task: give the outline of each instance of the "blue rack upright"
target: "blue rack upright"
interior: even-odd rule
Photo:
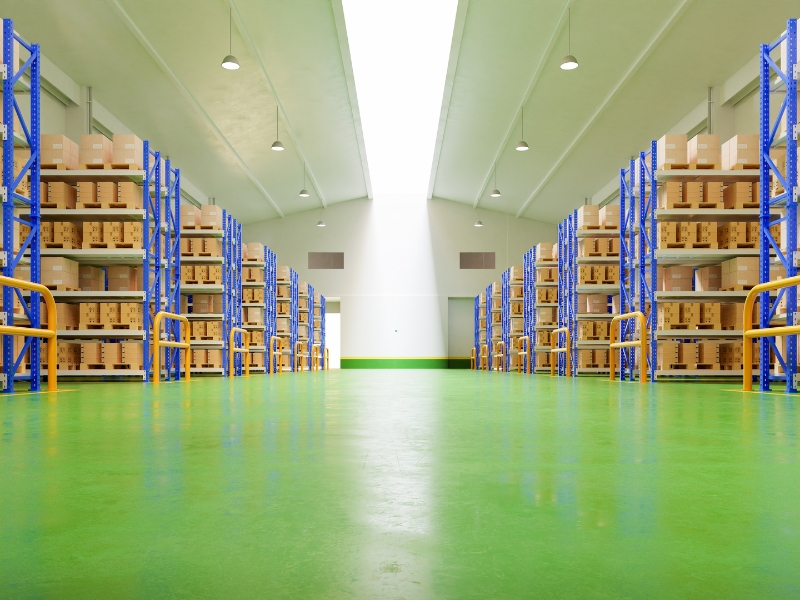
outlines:
[[[326,326],[325,322],[326,316],[326,300],[325,296],[320,295],[320,355],[321,365],[323,369],[328,368],[325,355],[326,343]]]
[[[558,337],[559,347],[563,348],[566,343],[565,335],[569,335],[571,347],[570,360],[570,374],[566,369],[566,357],[565,353],[559,353],[557,359],[558,375],[563,376],[567,375],[574,376],[577,372],[577,269],[576,265],[577,251],[577,211],[573,210],[571,214],[558,225],[558,328],[568,328],[568,334],[560,333]]]
[[[533,350],[536,340],[536,317],[535,300],[536,270],[535,266],[536,260],[536,249],[535,246],[526,252],[523,258],[523,317],[524,321],[523,328],[523,335],[528,338],[528,358],[527,362],[523,367],[525,373],[530,374],[534,373],[533,364],[535,361],[535,354]]]
[[[223,254],[224,258],[222,303],[223,313],[223,373],[227,376],[242,375],[242,356],[239,352],[234,358],[234,373],[229,372],[230,342],[230,334],[233,327],[242,328],[242,289],[241,272],[242,268],[241,225],[229,214],[223,209]],[[240,348],[243,342],[241,333],[234,333],[234,344]]]
[[[310,372],[311,368],[311,349],[315,341],[314,334],[314,300],[315,296],[314,287],[309,283],[307,286],[307,290],[308,296],[306,304],[307,326],[307,337],[305,353],[308,361],[307,367]]]
[[[154,333],[154,320],[156,313],[162,309],[162,236],[160,231],[161,215],[161,184],[162,180],[160,152],[151,149],[149,141],[145,140],[143,144],[143,163],[144,177],[142,189],[145,218],[143,224],[143,245],[144,249],[142,282],[144,291],[143,324],[145,339],[143,350],[143,364],[145,381],[151,373],[154,378],[161,375],[153,372],[152,337]]]
[[[26,254],[30,258],[30,282],[40,283],[40,83],[41,55],[39,45],[27,43],[14,33],[13,20],[3,18],[3,97],[3,163],[2,186],[3,216],[3,247],[6,251],[2,275],[13,278],[15,270]],[[3,335],[3,371],[5,392],[13,392],[15,375],[27,352],[30,351],[30,391],[40,391],[40,338],[25,337],[20,353],[15,355],[14,336]],[[30,302],[26,302],[20,290],[3,287],[3,310],[6,324],[14,325],[14,298],[17,297],[32,328],[40,328],[40,294],[30,293]],[[30,149],[30,156],[18,174],[14,174],[15,115],[18,120],[24,141]],[[30,117],[27,121],[23,116],[17,98],[17,84],[25,73],[29,75],[30,95]],[[14,246],[14,229],[24,224],[30,226],[30,233],[23,239],[17,252]],[[14,53],[15,46],[26,50],[31,56],[17,69]],[[14,215],[16,204],[29,208],[29,219],[24,221]],[[28,197],[19,194],[18,190],[27,177],[28,183]]]
[[[295,371],[295,345],[298,340],[299,308],[299,278],[297,272],[290,268],[290,343],[290,371]]]
[[[774,250],[787,278],[796,276],[798,259],[795,249],[797,245],[798,155],[797,151],[798,129],[798,106],[797,89],[798,67],[798,31],[796,19],[790,19],[782,36],[773,44],[762,44],[760,50],[760,207],[759,215],[760,233],[759,276],[762,283],[770,281],[770,250]],[[770,348],[774,353],[785,374],[787,392],[797,392],[797,335],[787,336],[784,354],[780,352],[773,337],[765,337],[760,345],[759,370],[760,391],[770,391]],[[759,324],[761,328],[769,328],[779,305],[785,298],[787,326],[793,325],[797,304],[797,292],[795,286],[779,290],[777,298],[771,303],[768,291],[759,295]],[[781,143],[785,138],[786,152],[786,172],[785,177],[771,156],[771,150]],[[785,87],[784,98],[773,125],[770,108],[770,94],[777,92],[779,87]],[[770,226],[786,221],[785,254],[770,232]],[[771,221],[770,208],[784,206],[787,214],[775,221]],[[784,49],[784,63],[779,68],[770,54],[778,48]],[[772,198],[770,183],[774,176],[783,191]],[[777,77],[775,85],[771,80],[773,70]],[[781,124],[785,124],[785,131],[781,131]]]
[[[486,289],[486,340],[487,350],[488,370],[493,370],[494,363],[493,359],[495,338],[493,337],[494,325],[493,309],[494,305],[492,293],[493,284],[489,284]]]
[[[636,232],[640,227],[641,223],[637,217],[635,198],[635,161],[631,159],[629,169],[620,169],[620,314],[625,314],[636,310],[637,303],[636,286],[637,274],[639,270],[637,261]],[[633,380],[635,371],[635,354],[633,348],[624,348],[620,350],[619,375],[621,380]],[[620,326],[620,342],[633,341],[635,330],[629,321],[621,321]]]
[[[264,299],[266,307],[265,312],[265,331],[264,335],[265,351],[265,366],[267,366],[266,373],[275,373],[281,359],[280,355],[275,357],[276,363],[272,364],[269,360],[271,339],[277,335],[277,262],[275,253],[265,245],[265,266],[264,270],[265,290],[265,295]]]
[[[163,207],[165,215],[164,247],[165,271],[164,275],[165,299],[164,310],[176,314],[180,314],[181,231],[180,222],[180,169],[173,169],[170,160],[165,159],[165,197],[163,203]],[[181,358],[181,352],[188,352],[175,348],[165,348],[164,368],[166,372],[166,379],[180,380]],[[167,320],[165,324],[166,339],[173,341],[181,341],[182,323],[176,320]]]
[[[510,322],[511,317],[510,312],[510,298],[511,274],[509,268],[501,274],[501,310],[502,332],[502,340],[504,345],[503,362],[501,366],[501,371],[509,372],[511,351]]]

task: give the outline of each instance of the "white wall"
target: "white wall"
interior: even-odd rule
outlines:
[[[521,264],[524,252],[540,241],[555,241],[557,229],[554,225],[482,210],[479,216],[486,226],[475,229],[476,211],[469,206],[436,199],[427,201],[423,195],[376,195],[374,200],[358,200],[336,205],[326,210],[312,211],[243,226],[245,241],[262,241],[277,253],[279,264],[290,265],[323,295],[341,298],[342,357],[447,357],[448,297],[473,297],[498,278],[506,266]],[[459,270],[459,254],[463,251],[496,251],[497,266],[495,270]],[[333,251],[345,253],[345,270],[307,270],[308,251]],[[320,229],[314,225],[322,217],[328,226]]]
[[[469,358],[474,345],[474,298],[456,298],[450,297],[448,301],[448,344],[447,349],[449,358]]]

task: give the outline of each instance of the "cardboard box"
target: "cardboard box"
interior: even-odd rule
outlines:
[[[103,222],[93,222],[87,221],[83,223],[82,239],[84,247],[91,248],[91,244],[103,243]]]
[[[666,164],[685,164],[689,163],[688,156],[688,136],[685,134],[667,134],[657,141],[657,165],[660,170]]]
[[[277,281],[290,281],[290,267],[286,266],[277,266],[276,273],[276,277]]]
[[[222,256],[222,240],[218,238],[205,238],[201,240],[203,245],[202,252],[207,256],[214,257],[218,257]],[[263,274],[262,279],[263,281]]]
[[[620,209],[619,205],[606,205],[599,209],[599,224],[607,228],[620,227]]]
[[[712,203],[719,206],[713,208],[724,208],[724,194],[725,184],[721,182],[705,182],[703,185],[701,202],[706,203]]]
[[[120,303],[116,302],[100,302],[100,323],[107,324],[120,324]]]
[[[578,229],[583,229],[591,227],[599,227],[600,223],[599,218],[599,207],[595,205],[585,205],[578,208],[577,213],[577,223]]]
[[[193,227],[201,224],[201,210],[192,205],[180,205],[180,219],[181,227]]]
[[[542,260],[548,260],[553,259],[553,244],[549,243],[541,242],[535,246],[536,250],[536,256],[537,261]]]
[[[251,242],[246,245],[247,260],[264,261],[264,248],[263,244],[256,242]]]
[[[688,162],[691,164],[698,164],[721,165],[721,150],[719,134],[698,134],[690,140],[687,145]]]
[[[141,209],[143,206],[143,187],[133,182],[119,182],[117,185],[117,197],[115,202],[126,204],[128,208],[135,209]],[[165,211],[162,206],[162,221],[165,221]]]
[[[586,296],[586,312],[590,314],[604,314],[608,312],[608,297],[604,294],[591,294]],[[580,305],[580,299],[579,301],[579,307]]]
[[[78,249],[82,247],[82,229],[80,225],[69,222],[54,222],[48,224],[48,228],[42,227],[41,230],[49,229],[51,234],[52,243],[61,245],[60,247],[66,249]]]
[[[556,309],[551,307],[547,307],[545,308],[538,308],[538,318],[537,320],[539,324],[552,324],[556,323]]]
[[[698,291],[719,291],[721,283],[721,265],[715,265],[697,269],[695,273],[695,289]]]
[[[143,142],[136,135],[130,134],[114,134],[112,144],[112,162],[115,164],[135,165],[141,169],[144,163],[143,158]]]
[[[122,222],[104,222],[102,225],[103,244],[117,244],[122,243]]]
[[[283,333],[288,333],[290,330],[290,319],[287,317],[276,317],[276,323],[277,331]]]
[[[131,368],[137,370],[141,370],[143,366],[143,345],[139,342],[120,342],[121,355],[120,357],[123,364],[131,365]],[[185,363],[181,363],[182,366]]]
[[[738,164],[743,164],[758,165],[760,162],[760,146],[758,134],[738,134],[723,144],[722,153],[722,169],[731,169]]]
[[[223,229],[222,214],[222,209],[215,205],[203,205],[200,210],[200,225],[204,227],[209,227],[215,229]]]
[[[137,272],[139,269],[135,267],[125,266],[108,266],[106,270],[109,291],[141,291],[140,281]]]
[[[523,266],[511,266],[510,269],[510,281],[523,281],[524,277],[524,271]]]
[[[678,237],[679,225],[677,222],[669,221],[658,221],[657,224],[658,248],[667,248],[669,244],[675,244],[680,242]]]
[[[49,182],[47,185],[47,194],[46,198],[42,198],[41,201],[48,204],[45,208],[49,208],[72,209],[76,208],[77,196],[77,189],[68,183],[60,182]]]
[[[658,267],[657,274],[659,291],[691,291],[692,289],[694,274],[694,267],[673,266],[666,268]]]
[[[758,257],[739,257],[723,262],[721,266],[721,288],[724,289],[734,288],[740,286],[752,286],[759,283]]]
[[[79,164],[111,164],[113,156],[113,144],[108,138],[101,134],[82,134],[80,140]]]
[[[58,134],[42,134],[40,137],[40,157],[42,166],[60,165],[64,165],[69,169],[77,169],[79,154],[78,147],[76,143],[64,135]]]
[[[79,263],[62,257],[41,257],[41,284],[48,286],[59,286],[76,290],[79,289]]]
[[[598,241],[605,242],[605,239],[593,238],[583,238],[578,240],[578,257],[589,257],[598,255],[598,252],[603,252],[606,250],[598,251]]]
[[[759,197],[757,191],[759,187],[750,182],[734,182],[725,187],[723,193],[723,200],[725,209],[743,208],[754,207],[746,205],[759,202]],[[754,188],[757,190],[754,195]]]
[[[81,345],[81,365],[96,364],[103,364],[103,342],[83,342]]]

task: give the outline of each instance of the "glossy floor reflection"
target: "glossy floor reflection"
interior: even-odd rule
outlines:
[[[775,394],[741,394],[736,385],[660,384],[644,388],[597,379],[569,380],[457,371],[347,371],[228,380],[210,379],[167,385],[62,383],[65,393],[0,397],[0,597],[425,598],[800,598],[800,463],[798,398]]]

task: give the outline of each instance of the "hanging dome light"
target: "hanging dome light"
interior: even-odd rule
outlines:
[[[579,65],[577,59],[571,53],[571,8],[569,9],[568,24],[568,54],[562,61],[560,68],[563,70],[572,70],[577,69]]]
[[[320,219],[316,225],[318,227],[325,227],[326,225],[324,221],[325,220]]]
[[[521,116],[521,126],[522,140],[517,144],[516,149],[518,151],[525,151],[529,150],[529,146],[524,140],[524,107],[520,110],[522,111]]]
[[[498,189],[494,189],[491,193],[490,196],[495,198],[500,197],[501,197],[501,194],[499,190]]]
[[[474,226],[477,227],[482,227],[484,226],[481,220],[479,219],[475,222]]]
[[[494,173],[495,187],[490,194],[490,196],[494,198],[501,197],[501,193],[497,187],[496,174],[496,169],[497,167],[496,162],[494,168]]]
[[[305,186],[306,165],[304,161],[304,167],[303,165],[304,170],[303,177],[303,186],[300,192],[299,191],[299,196],[304,198],[309,196],[309,193],[305,187]]]
[[[229,54],[223,60],[221,64],[222,67],[227,70],[238,70],[240,67],[239,63],[235,56],[232,55],[232,8],[229,8]]]
[[[272,144],[271,149],[278,152],[283,151],[284,147],[277,137],[279,137],[278,132],[279,120],[278,111],[278,107],[276,103],[276,141]]]
[[[300,191],[299,196],[300,197],[304,197],[302,198],[309,197],[309,192],[304,188]]]

